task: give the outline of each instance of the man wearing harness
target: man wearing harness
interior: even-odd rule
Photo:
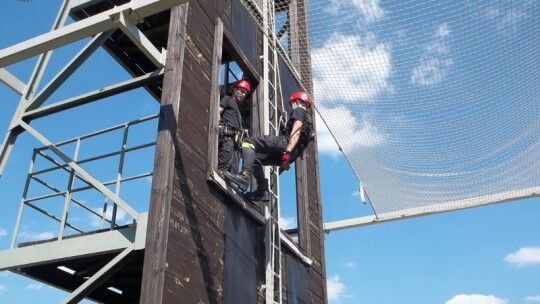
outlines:
[[[237,184],[242,191],[247,191],[252,174],[257,182],[257,189],[254,191],[245,195],[256,201],[267,201],[270,199],[268,181],[265,177],[262,166],[269,166],[267,165],[280,166],[283,170],[288,170],[297,157],[301,155],[315,135],[310,108],[311,104],[311,100],[305,92],[301,91],[297,91],[290,97],[289,102],[293,109],[290,118],[287,122],[284,134],[278,136],[268,135],[262,135],[249,138],[243,141],[242,146],[242,152],[243,164],[241,173],[237,174],[226,172],[224,174],[226,178]]]
[[[245,80],[238,80],[233,86],[233,91],[232,96],[225,96],[221,99],[220,104],[219,142],[218,143],[218,170],[224,172],[230,171],[236,173],[238,170],[239,157],[235,158],[235,154],[238,150],[237,141],[242,131],[242,116],[239,107],[243,107],[247,94],[249,94],[251,89],[249,83]]]

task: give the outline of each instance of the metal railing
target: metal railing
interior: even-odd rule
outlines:
[[[117,228],[122,224],[117,223],[118,208],[117,204],[110,200],[107,194],[101,191],[87,181],[84,176],[77,173],[70,165],[47,154],[51,147],[45,146],[34,149],[16,221],[11,243],[11,250],[15,247],[22,222],[23,213],[27,209],[31,209],[51,220],[58,223],[58,234],[56,238],[60,240],[67,236],[66,229],[71,229],[72,234],[80,234],[107,228],[111,230]],[[128,175],[123,173],[127,166],[126,156],[130,153],[155,147],[156,140],[141,143],[128,147],[128,138],[134,138],[129,136],[130,129],[136,125],[157,120],[158,115],[156,114],[67,140],[53,145],[56,149],[70,146],[74,149],[72,158],[77,166],[90,165],[104,159],[118,158],[118,165],[114,170],[110,167],[100,166],[100,171],[113,172],[117,178],[100,183],[105,187],[110,187],[116,196],[120,196],[121,185],[127,182],[150,177],[154,174],[151,171]],[[121,144],[120,149],[80,159],[81,149],[87,140],[110,135],[114,132],[121,132]],[[85,228],[78,227],[74,222],[81,221],[80,217],[70,219],[70,208],[74,206],[80,207],[78,215],[82,212],[95,219],[99,220],[99,228]],[[76,196],[86,191],[92,191],[94,196],[96,195],[103,197],[103,203],[99,208],[91,208],[91,202]],[[39,195],[32,195],[30,190],[35,184],[47,193]],[[63,206],[55,206],[53,199],[63,198]],[[58,177],[58,173],[68,174],[67,182]],[[136,160],[129,163],[130,168],[139,166]],[[40,169],[35,169],[38,161],[45,163]],[[148,183],[148,194],[150,191],[150,183]],[[152,159],[154,154],[150,153]],[[61,188],[58,183],[63,184]],[[58,209],[62,210],[58,214]],[[110,207],[112,211],[108,212]]]

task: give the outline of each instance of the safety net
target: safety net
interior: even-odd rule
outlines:
[[[311,60],[303,60],[312,69],[314,102],[318,115],[318,144],[320,153],[343,153],[356,175],[377,216],[388,217],[446,211],[533,196],[540,191],[540,1],[532,0],[497,1],[493,0],[311,0],[304,6],[293,6],[297,1],[269,1],[274,7],[275,18],[263,18],[270,8],[265,6],[266,0],[242,0],[258,19],[262,28],[275,22],[274,36],[286,54],[304,54],[288,41],[290,16],[307,10],[308,31],[295,31],[309,40]]]

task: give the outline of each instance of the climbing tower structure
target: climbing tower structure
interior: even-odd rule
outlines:
[[[231,83],[240,78],[247,79],[252,85],[246,124],[251,135],[277,133],[279,115],[290,110],[286,99],[299,88],[312,94],[306,0],[64,0],[50,32],[0,51],[0,80],[21,98],[2,145],[0,167],[3,172],[19,136],[27,133],[37,140],[22,197],[17,213],[13,214],[14,226],[10,247],[0,252],[0,270],[9,270],[69,292],[64,303],[76,303],[85,298],[102,303],[327,303],[323,230],[316,143],[311,143],[294,167],[295,197],[287,199],[287,203],[296,203],[297,228],[285,230],[279,224],[279,206],[284,202],[279,191],[280,170],[268,168],[272,197],[269,203],[253,202],[224,180],[217,168],[219,102]],[[45,136],[32,122],[100,101],[134,91],[151,97],[160,104],[158,113],[58,142]],[[103,50],[131,76],[129,80],[53,103],[48,98],[97,50]],[[58,233],[54,237],[30,242],[22,242],[18,234],[28,212],[37,212],[46,220],[56,223]],[[88,42],[45,86],[41,82],[50,57],[55,50],[78,41]],[[120,149],[84,159],[80,152],[86,139],[121,131]],[[123,183],[152,176],[147,205],[134,207],[126,193]],[[125,168],[129,153],[153,146],[151,170],[131,175]],[[115,156],[114,180],[101,180],[86,164]],[[149,141],[130,145],[131,130],[148,121],[156,121],[157,131]],[[32,57],[39,57],[29,82],[22,81],[9,72],[10,66]],[[77,226],[73,216],[76,211],[87,212],[101,220],[100,229],[84,229]],[[90,207],[91,201],[77,197],[87,189],[101,195],[101,210]],[[42,174],[59,171],[67,176],[64,186],[54,186]],[[32,197],[29,190],[35,182],[48,189],[48,194]],[[58,208],[50,210],[39,202],[58,198]],[[277,43],[285,33],[290,47],[286,50]],[[43,168],[34,166],[38,158],[50,163]],[[286,19],[282,26],[276,26],[276,15]],[[130,219],[121,223],[119,213]]]

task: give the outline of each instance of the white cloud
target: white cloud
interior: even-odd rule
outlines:
[[[540,247],[523,247],[516,252],[507,255],[504,259],[506,262],[517,265],[519,267],[524,266],[530,264],[540,264]]]
[[[36,291],[41,289],[44,285],[43,283],[33,283],[26,286],[27,291],[28,290],[32,290]]]
[[[447,44],[442,42],[437,41],[432,43],[431,43],[426,46],[425,49],[427,53],[441,54],[445,54],[449,52],[449,50]]]
[[[338,274],[327,279],[327,290],[329,303],[331,301],[338,302],[345,296],[346,288],[346,286],[342,283],[341,283]]]
[[[347,262],[345,265],[346,267],[352,269],[356,269],[357,267],[356,263],[352,262]]]
[[[342,154],[334,138],[330,132],[327,126],[321,118],[317,112],[316,116],[317,134],[317,142],[318,152],[324,154],[331,156],[335,158]]]
[[[443,23],[436,28],[434,38],[430,42],[423,46],[424,50],[419,63],[411,72],[411,81],[413,84],[426,85],[433,85],[442,81],[446,76],[450,67],[453,65],[453,60],[449,57],[450,55],[449,47],[446,38],[450,36],[451,31],[447,23]]]
[[[385,11],[380,5],[380,0],[352,0],[348,1],[338,0],[332,0],[330,5],[328,7],[328,11],[333,14],[337,13],[340,9],[349,13],[354,8],[360,15],[360,19],[367,23],[372,23],[383,19],[385,15]]]
[[[537,296],[528,296],[523,300],[530,302],[540,302],[540,295],[535,295]]]
[[[494,6],[492,6],[485,9],[484,14],[487,18],[492,19],[498,18],[501,14],[500,10],[496,7]]]
[[[450,29],[448,23],[446,23],[439,25],[436,32],[436,36],[439,37],[443,38],[449,36],[450,34]]]
[[[7,231],[4,229],[0,228],[0,237],[6,236],[7,235]]]
[[[525,17],[525,13],[521,11],[517,10],[511,10],[504,15],[499,21],[497,25],[497,30],[501,33],[508,35],[517,33],[519,25]]]
[[[430,85],[436,84],[442,81],[445,77],[448,69],[453,63],[451,59],[446,60],[442,60],[435,58],[433,59],[423,60],[420,65],[414,68],[412,72],[411,81],[413,84]]]
[[[461,294],[455,296],[451,299],[445,302],[445,304],[504,304],[509,303],[508,300],[498,298],[492,295],[487,295],[471,294],[469,295]]]
[[[380,0],[352,0],[351,2],[360,12],[364,18],[366,22],[371,23],[383,19],[385,15],[385,11],[381,8],[380,4]]]
[[[323,107],[319,107],[320,112],[327,120],[330,129],[332,129],[337,139],[341,144],[344,151],[349,152],[360,147],[371,147],[383,144],[386,140],[386,135],[371,123],[369,116],[365,114],[360,117],[354,117],[350,111],[344,107],[340,107],[328,109]],[[325,134],[323,132],[323,137],[317,139],[319,152],[334,155],[341,153],[329,133]]]
[[[323,103],[330,101],[354,103],[364,101],[371,101],[381,93],[392,90],[388,79],[391,73],[391,58],[389,45],[382,43],[377,43],[376,39],[371,33],[363,36],[345,35],[335,32],[324,44],[321,48],[317,48],[312,51],[312,60],[315,96],[317,101]]]
[[[523,22],[523,21],[531,16],[527,13],[532,7],[534,1],[529,1],[525,0],[520,2],[519,8],[510,9],[506,11],[500,9],[494,6],[490,6],[485,9],[483,14],[488,19],[492,21],[496,28],[498,33],[504,35],[511,35],[515,34],[519,31],[519,27]]]
[[[4,285],[0,284],[0,293],[2,293],[6,291],[7,289]]]
[[[280,216],[279,218],[280,228],[283,229],[288,229],[297,227],[296,219],[293,217],[284,217]]]

